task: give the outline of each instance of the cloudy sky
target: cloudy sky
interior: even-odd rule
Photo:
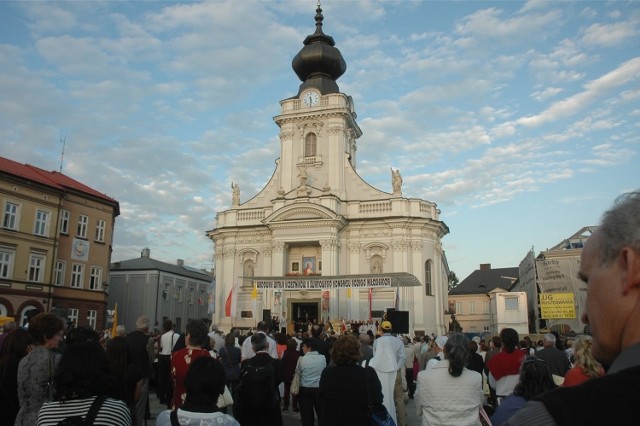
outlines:
[[[391,192],[390,166],[400,169],[404,179],[403,195],[436,201],[451,232],[442,240],[450,267],[462,279],[484,262],[497,267],[516,266],[532,246],[536,253],[556,244],[586,225],[595,225],[618,194],[640,187],[640,3],[635,1],[437,1],[324,0],[324,32],[334,37],[349,69],[338,82],[342,92],[353,96],[363,136],[359,139],[357,172],[373,186]],[[215,215],[231,206],[231,181],[240,182],[243,202],[258,192],[272,175],[279,152],[278,128],[272,118],[279,113],[279,101],[296,94],[299,83],[290,62],[314,28],[315,0],[202,2],[134,1],[0,1],[0,155],[49,170],[60,170],[61,138],[66,140],[62,172],[119,200],[122,214],[117,218],[113,261],[138,257],[142,248],[150,247],[152,257],[172,263],[180,257],[190,266],[212,268],[213,246],[204,233],[215,226]]]

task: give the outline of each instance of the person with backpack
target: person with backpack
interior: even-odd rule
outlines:
[[[111,367],[105,351],[98,342],[90,341],[73,344],[68,347],[62,357],[54,375],[54,381],[57,386],[53,402],[45,402],[37,414],[37,426],[101,425],[106,426],[132,426],[129,409],[124,401],[118,400],[111,397],[115,392],[115,382],[111,374]]]
[[[282,416],[280,408],[280,399],[278,387],[284,380],[284,371],[282,361],[271,357],[269,353],[269,342],[266,335],[262,333],[257,333],[251,337],[251,344],[255,356],[243,361],[239,382],[234,397],[234,416],[242,426],[282,426]]]

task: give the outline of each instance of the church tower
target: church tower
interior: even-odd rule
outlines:
[[[402,197],[402,179],[398,170],[392,172],[392,193],[382,191],[369,185],[356,172],[357,139],[362,136],[352,98],[339,90],[337,80],[348,68],[332,37],[323,32],[323,15],[319,3],[315,17],[315,32],[305,38],[301,49],[292,61],[292,68],[301,81],[296,95],[280,101],[281,111],[274,119],[280,130],[280,157],[276,161],[276,169],[266,186],[252,198],[242,204],[235,186],[232,207],[217,214],[215,229],[206,232],[215,244],[216,310],[212,321],[227,329],[231,326],[252,327],[266,315],[287,318],[288,331],[292,331],[295,319],[339,320],[367,320],[371,314],[377,320],[388,307],[408,312],[411,332],[444,333],[444,310],[447,299],[448,269],[440,241],[449,229],[439,219],[440,212],[433,202]],[[290,286],[255,289],[258,278],[284,282],[288,280],[321,280],[325,277],[340,278],[375,276],[403,273],[413,278],[411,286],[369,288],[342,286],[321,289]]]
[[[317,190],[325,194],[332,194],[342,199],[348,198],[346,184],[348,164],[355,170],[356,139],[363,135],[356,122],[356,115],[351,97],[340,92],[336,81],[346,70],[346,64],[332,37],[323,33],[322,26],[323,16],[319,5],[315,15],[316,31],[304,39],[304,46],[292,61],[292,67],[302,82],[296,96],[281,101],[282,112],[274,119],[280,128],[281,152],[281,160],[280,177],[283,184],[282,190],[286,193],[296,189],[296,195],[309,195]]]

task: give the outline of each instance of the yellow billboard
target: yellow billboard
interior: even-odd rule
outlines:
[[[553,319],[576,318],[574,295],[573,293],[541,293],[539,296],[539,304],[541,312],[541,318],[546,319]]]

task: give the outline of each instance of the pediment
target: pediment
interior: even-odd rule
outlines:
[[[265,223],[283,222],[292,221],[323,220],[333,220],[338,218],[338,215],[325,207],[307,203],[302,204],[296,204],[287,206],[277,210],[264,220]]]

